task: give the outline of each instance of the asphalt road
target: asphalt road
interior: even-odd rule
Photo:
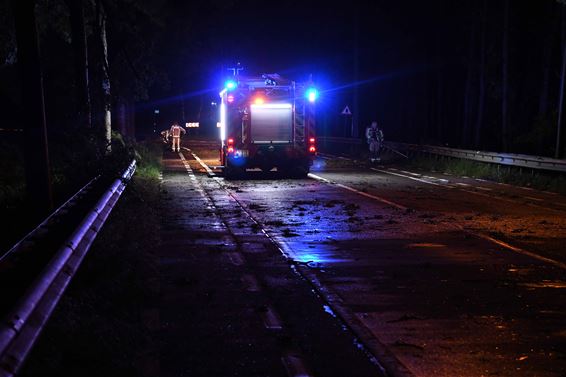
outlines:
[[[161,254],[162,300],[160,319],[165,326],[162,339],[168,375],[317,376],[377,376],[387,374],[394,376],[566,376],[566,259],[563,248],[566,235],[566,198],[555,194],[471,179],[417,171],[386,163],[377,166],[333,156],[319,156],[307,179],[283,179],[276,172],[264,173],[253,171],[243,180],[225,180],[217,168],[217,152],[207,143],[188,143],[181,153],[165,152],[163,182],[165,205],[172,207],[165,221],[165,245]]]

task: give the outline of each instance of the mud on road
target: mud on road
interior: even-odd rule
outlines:
[[[350,162],[318,159],[313,169],[314,175],[307,179],[285,179],[274,173],[252,172],[243,180],[224,180],[219,172],[212,178],[210,170],[217,166],[216,151],[208,146],[194,144],[183,150],[182,157],[173,153],[165,155],[168,169],[163,179],[183,179],[170,199],[189,204],[188,193],[201,190],[208,199],[193,207],[175,212],[174,220],[184,222],[176,237],[186,240],[170,249],[183,249],[183,243],[195,239],[221,238],[224,246],[218,247],[216,267],[222,269],[215,276],[233,275],[231,280],[213,283],[217,291],[234,288],[235,281],[250,281],[248,268],[269,299],[261,307],[261,313],[275,313],[300,331],[285,335],[300,365],[318,371],[317,375],[334,375],[331,369],[320,369],[324,363],[348,352],[352,357],[340,360],[340,368],[385,369],[392,375],[437,376],[563,376],[566,369],[566,280],[562,247],[564,234],[564,198],[547,193],[530,192],[527,196],[517,187],[496,187],[487,182],[473,182],[469,179],[403,171],[391,166],[369,167]],[[192,249],[185,249],[186,260],[181,271],[206,270]],[[298,293],[303,322],[292,319],[297,306],[285,301],[309,285],[312,295]],[[344,328],[342,341],[331,341],[339,332],[316,330],[320,317],[329,320],[328,328]],[[313,340],[322,333],[335,334],[325,338],[324,355],[314,352]],[[265,346],[246,354],[245,360],[261,359]],[[224,225],[219,226],[199,217],[199,213],[208,213]],[[286,348],[271,341],[273,355]],[[253,315],[237,321],[242,325],[257,320]],[[233,271],[234,266],[240,266],[243,271]]]

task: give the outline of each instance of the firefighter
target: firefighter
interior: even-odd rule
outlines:
[[[366,129],[366,135],[367,141],[369,145],[370,157],[370,162],[380,161],[380,154],[384,137],[382,130],[378,126],[377,121],[372,121],[371,126]]]
[[[169,131],[169,134],[172,138],[172,151],[176,151],[179,152],[180,150],[180,142],[181,134],[185,134],[186,132],[179,124],[178,122],[174,122]]]
[[[169,143],[170,131],[169,129],[165,130],[164,130],[160,133],[162,137],[162,140],[164,144],[168,144]]]

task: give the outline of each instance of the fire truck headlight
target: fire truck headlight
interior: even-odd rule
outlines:
[[[315,88],[311,88],[306,91],[306,96],[309,101],[309,102],[314,103],[316,100],[318,96],[318,93],[316,89]]]

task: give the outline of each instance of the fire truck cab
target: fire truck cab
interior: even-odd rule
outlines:
[[[226,177],[231,178],[241,175],[249,168],[259,168],[264,171],[269,171],[274,168],[284,173],[296,176],[307,176],[316,152],[314,105],[318,93],[311,83],[301,84],[284,79],[276,74],[264,74],[257,77],[247,77],[235,76],[233,80],[228,80],[220,93],[220,137],[221,141],[220,158]]]

